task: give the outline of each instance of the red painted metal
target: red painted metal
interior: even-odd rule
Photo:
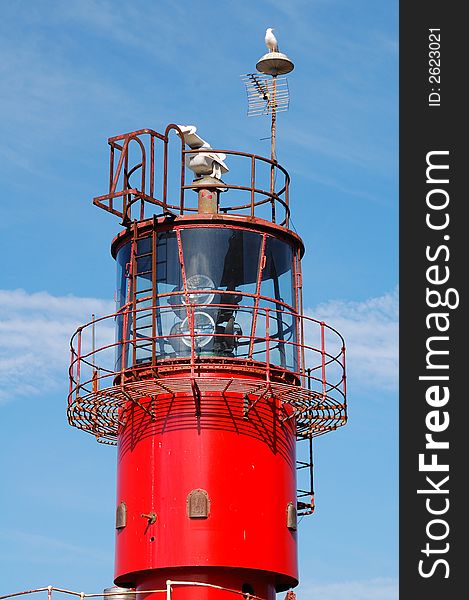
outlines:
[[[277,587],[289,588],[297,583],[296,534],[286,527],[286,508],[289,502],[296,502],[295,421],[288,421],[281,427],[277,407],[270,400],[260,399],[246,419],[244,395],[237,393],[205,393],[202,398],[203,409],[198,417],[192,398],[186,396],[176,397],[160,395],[156,403],[149,397],[141,399],[141,405],[151,410],[151,416],[134,404],[128,407],[129,414],[118,436],[118,481],[117,502],[126,501],[128,526],[118,531],[116,551],[116,581],[118,585],[131,586],[137,583],[139,571],[177,567],[191,568],[204,566],[208,570],[225,567],[271,572]],[[190,519],[187,512],[187,496],[194,489],[207,490],[211,507],[207,518]],[[151,526],[141,513],[155,512],[158,520]]]
[[[324,322],[302,315],[301,238],[289,228],[289,175],[276,161],[243,152],[215,150],[247,164],[248,178],[239,184],[216,183],[221,195],[219,214],[199,214],[193,185],[186,182],[185,160],[190,153],[214,150],[186,150],[178,125],[168,125],[164,134],[146,129],[111,138],[109,193],[94,199],[94,204],[119,217],[125,227],[112,242],[112,252],[122,270],[117,312],[80,327],[72,339],[68,412],[69,422],[105,443],[117,443],[118,457],[115,584],[136,589],[140,596],[181,600],[226,600],[232,596],[273,600],[276,592],[294,587],[298,582],[296,517],[313,513],[312,439],[346,423],[345,376],[345,345],[342,336]],[[187,232],[212,239],[249,240],[257,254],[239,257],[245,242],[223,251],[244,260],[235,279],[225,260],[218,284],[210,287],[203,269],[194,271],[194,259],[184,241]],[[175,191],[169,184],[169,143],[179,134],[181,174]],[[159,240],[173,238],[177,251],[170,266],[168,260]],[[297,441],[307,441],[307,456],[297,456]],[[189,284],[191,272],[206,289]],[[230,193],[245,195],[229,205]],[[310,476],[297,483],[297,470]],[[216,254],[222,250],[212,246],[206,252]],[[284,254],[274,260],[274,247]],[[260,178],[263,164],[267,181]]]

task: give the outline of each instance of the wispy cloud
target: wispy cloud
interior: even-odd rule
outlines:
[[[397,600],[398,596],[398,583],[395,579],[387,578],[377,578],[368,580],[349,581],[326,584],[322,583],[301,585],[301,596],[307,598],[319,598],[323,600]]]
[[[62,148],[66,145],[77,154],[81,132],[108,126],[109,121],[117,116],[121,122],[128,119],[129,106],[135,106],[135,95],[132,91],[133,73],[132,62],[145,61],[150,57],[170,69],[184,68],[169,42],[177,35],[177,22],[151,2],[143,9],[128,3],[116,8],[115,3],[105,0],[59,3],[46,0],[41,5],[16,3],[14,9],[5,11],[0,46],[3,59],[0,65],[0,79],[2,86],[0,109],[5,117],[0,125],[0,131],[7,141],[0,149],[0,156],[16,167],[40,177],[45,168],[37,164],[46,151],[52,152],[59,139]],[[158,94],[152,94],[152,102],[157,113],[160,102]],[[112,60],[113,55],[121,57],[120,76],[116,76],[118,59]],[[23,34],[17,30],[20,22]],[[91,47],[96,48],[95,53],[89,51]]]
[[[0,290],[0,402],[27,395],[42,393],[65,386],[69,356],[69,339],[78,326],[89,321],[93,312],[96,316],[111,314],[115,308],[113,302],[94,298],[81,298],[73,296],[54,296],[46,292],[28,294],[22,290]],[[356,385],[360,383],[370,387],[395,388],[397,384],[398,362],[398,292],[396,291],[361,302],[333,301],[305,310],[306,315],[323,320],[338,330],[346,339],[349,380]],[[113,323],[109,322],[99,329],[106,343],[111,343]],[[306,338],[310,341],[316,333],[306,328]],[[313,347],[318,344],[311,341]]]
[[[22,290],[0,290],[0,402],[27,395],[48,392],[66,385],[69,356],[69,339],[78,326],[91,320],[91,314],[104,315],[112,313],[114,308],[114,302],[90,298],[80,298],[72,296],[57,297],[44,292],[29,294]]]
[[[375,388],[396,389],[398,380],[398,288],[392,292],[360,302],[340,301],[332,301],[306,310],[306,314],[312,317],[320,319],[337,329],[345,338],[347,351],[347,370],[349,374],[349,382],[355,385],[364,385],[368,388]]]
[[[92,547],[87,547],[62,541],[49,536],[16,530],[6,531],[0,532],[0,537],[10,549],[9,555],[2,557],[10,559],[17,551],[18,555],[18,560],[27,558],[28,562],[36,562],[42,564],[54,561],[55,564],[67,564],[77,560],[89,563],[107,564],[109,560],[107,553],[97,551]]]
[[[311,168],[307,169],[295,169],[290,169],[291,175],[298,175],[307,180],[315,182],[338,191],[345,197],[349,197],[350,196],[368,201],[381,206],[385,206],[389,205],[389,198],[368,191],[363,187],[361,188],[350,185],[346,182],[341,182],[339,177],[326,176],[322,173]]]

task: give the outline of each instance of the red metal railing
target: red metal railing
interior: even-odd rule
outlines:
[[[346,417],[345,388],[345,347],[343,338],[338,332],[321,321],[293,313],[283,308],[257,308],[257,325],[255,331],[219,332],[198,329],[197,316],[207,311],[234,308],[227,304],[183,304],[168,306],[154,306],[125,310],[94,320],[79,328],[71,340],[71,352],[69,408],[86,403],[93,415],[81,416],[74,425],[110,439],[116,438],[118,423],[108,421],[103,411],[117,408],[122,399],[135,397],[127,391],[138,383],[139,394],[145,394],[145,387],[155,393],[160,381],[163,386],[161,393],[172,388],[182,390],[178,374],[186,381],[193,379],[200,388],[209,383],[209,371],[217,370],[218,375],[211,384],[211,391],[222,391],[237,369],[246,372],[246,364],[257,379],[245,381],[236,374],[236,383],[231,383],[230,388],[252,393],[259,381],[281,396],[282,402],[292,407],[288,418],[295,418],[299,435],[318,435],[343,424]],[[184,327],[180,331],[164,332],[154,335],[151,324],[156,319],[165,319],[174,309],[185,311]],[[253,318],[254,306],[238,305],[237,320],[247,323]],[[143,317],[148,335],[139,333],[139,329],[128,325]],[[221,339],[230,341],[228,352],[217,350],[214,345]],[[115,320],[128,324],[120,329],[119,340],[113,340]],[[288,338],[279,336],[279,318],[288,333]],[[211,337],[211,349],[205,350],[200,341]],[[306,340],[297,338],[297,331],[306,330]],[[313,420],[311,411],[317,413],[317,424]],[[219,377],[219,371],[226,372],[226,376]],[[308,367],[303,369],[303,356]],[[250,359],[251,345],[255,351]],[[326,430],[320,426],[327,422]]]
[[[150,129],[144,129],[109,138],[110,152],[109,193],[93,199],[95,205],[119,217],[125,225],[134,219],[141,220],[153,216],[157,206],[163,214],[183,215],[197,212],[197,196],[192,191],[194,187],[186,176],[186,156],[199,153],[225,153],[229,161],[240,161],[237,166],[230,164],[233,174],[226,177],[242,178],[239,184],[222,182],[216,187],[222,191],[232,191],[221,195],[220,212],[264,219],[288,228],[290,212],[289,205],[289,188],[290,178],[286,170],[275,161],[253,154],[230,150],[202,149],[193,150],[185,148],[181,130],[177,125],[169,124],[166,129],[164,135]],[[170,143],[174,136],[170,136],[171,132],[179,134],[180,154],[179,172],[170,190],[169,171],[169,161]],[[234,191],[239,200],[234,200]]]

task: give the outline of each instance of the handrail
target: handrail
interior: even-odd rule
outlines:
[[[166,313],[201,309],[234,309],[233,304],[225,303],[210,304],[202,303],[175,303],[171,305],[162,304],[133,308],[130,304],[128,309],[122,308],[115,312],[105,316],[94,319],[79,327],[72,337],[70,343],[71,353],[74,358],[71,362],[71,366],[77,363],[77,370],[81,362],[92,366],[92,361],[86,362],[88,358],[110,348],[114,348],[127,344],[137,344],[141,342],[163,339],[190,337],[196,338],[205,335],[194,331],[193,325],[189,332],[151,336],[127,337],[87,352],[82,352],[82,335],[85,330],[91,330],[97,324],[110,319],[114,320],[121,317],[154,312]],[[345,342],[339,331],[323,322],[308,316],[300,315],[290,310],[285,310],[286,305],[261,295],[261,299],[276,304],[282,305],[282,308],[258,307],[257,312],[263,315],[266,323],[277,315],[281,317],[283,322],[290,318],[319,326],[321,333],[321,348],[307,344],[304,340],[281,340],[274,336],[263,336],[255,332],[248,335],[244,333],[236,336],[251,343],[260,343],[268,341],[272,341],[282,345],[299,347],[303,349],[319,353],[322,361],[313,367],[308,367],[309,372],[320,368],[322,376],[321,381],[325,381],[326,367],[335,362],[344,370],[342,359],[345,354]],[[331,353],[326,350],[325,337],[324,333],[326,329],[337,337],[340,344],[336,353]],[[254,314],[255,306],[239,303],[235,308],[236,312],[246,314]],[[95,363],[96,369],[115,374],[117,373]],[[161,294],[159,298],[169,297],[180,294],[180,292],[170,292],[165,294]],[[215,333],[209,334],[214,338],[227,336],[227,333]],[[296,371],[290,370],[295,375],[304,375],[300,366]],[[256,296],[253,294],[239,294],[248,297]],[[197,292],[202,294],[203,290]]]
[[[4,600],[30,594],[45,592],[47,593],[47,600],[51,600],[54,592],[65,594],[81,598],[82,600],[85,598],[108,598],[128,596],[130,598],[134,598],[140,595],[156,594],[157,593],[165,594],[166,600],[170,600],[172,596],[172,586],[199,586],[217,589],[246,597],[246,593],[241,590],[237,590],[205,582],[200,582],[180,580],[167,580],[165,588],[161,589],[139,590],[133,588],[129,589],[120,588],[115,591],[104,591],[100,593],[92,593],[78,592],[49,585],[49,586],[16,592],[0,596],[0,600]],[[249,594],[249,598],[253,600],[266,600],[254,594]]]
[[[224,193],[219,208],[221,214],[235,214],[252,218],[258,218],[277,223],[276,206],[281,210],[282,214],[278,224],[288,229],[290,216],[289,199],[289,191],[290,177],[287,171],[275,160],[242,151],[210,149],[186,149],[180,127],[172,123],[166,127],[164,135],[150,129],[143,129],[109,138],[110,154],[109,193],[93,198],[93,204],[121,218],[124,225],[136,218],[142,220],[152,216],[157,205],[164,215],[170,213],[177,215],[191,214],[197,211],[196,194],[186,196],[186,192],[193,190],[195,185],[186,182],[186,156],[207,152],[221,153],[247,161],[249,165],[249,174],[244,182],[221,182],[217,186],[220,190],[246,193],[246,201],[224,205]],[[180,168],[178,201],[170,201],[168,187],[168,156],[171,131],[176,131],[181,142],[180,159]],[[265,185],[262,184],[258,163],[270,165],[269,170],[282,175],[282,183],[277,190],[271,187],[269,177],[265,176]],[[134,165],[130,163],[131,141],[138,143],[139,153]],[[140,181],[138,185],[130,183],[131,175],[140,170]],[[262,208],[266,203],[271,205],[271,213],[262,212]],[[133,214],[133,207],[140,202],[140,210],[137,216]]]
[[[140,399],[145,397],[180,393],[191,394],[194,388],[201,390],[203,403],[209,402],[210,394],[205,401],[204,390],[242,394],[254,397],[277,397],[287,409],[281,420],[295,422],[298,439],[321,435],[345,424],[347,411],[345,389],[345,344],[341,335],[322,321],[301,315],[282,307],[256,307],[258,325],[256,331],[205,331],[197,329],[195,317],[207,311],[233,310],[233,304],[179,303],[175,304],[130,307],[91,321],[77,330],[71,340],[70,384],[68,411],[70,423],[93,434],[103,443],[113,443],[122,424],[120,408],[130,401],[142,407]],[[162,319],[169,316],[185,326],[170,331],[166,329],[155,335],[151,325],[159,314]],[[235,309],[236,319],[248,328],[254,313],[254,305],[238,304]],[[304,339],[296,339],[297,332],[305,329],[308,335],[314,328],[320,339],[318,346]],[[116,319],[120,325],[121,339],[113,340]],[[197,341],[209,337],[209,348],[205,352]],[[95,330],[99,344],[93,346],[91,337]],[[140,319],[146,320],[140,329],[132,324]],[[296,360],[298,353],[306,356],[306,362]],[[281,333],[274,324],[281,318]],[[254,354],[249,358],[249,348],[253,344]],[[295,325],[300,320],[302,327]]]

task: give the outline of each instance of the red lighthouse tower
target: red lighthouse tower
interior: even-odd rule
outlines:
[[[290,229],[289,175],[276,161],[244,152],[212,149],[190,126],[169,125],[163,134],[147,129],[110,138],[109,193],[94,199],[94,204],[119,218],[123,227],[113,240],[110,250],[117,263],[116,313],[81,326],[72,338],[71,383],[67,416],[71,424],[94,435],[100,442],[118,445],[115,584],[161,600],[227,600],[237,595],[273,600],[275,594],[298,584],[297,551],[297,516],[313,513],[312,483],[297,485],[297,468],[308,474],[312,470],[311,439],[346,423],[344,342],[340,334],[323,322],[302,315],[301,260],[304,250],[301,238]],[[297,458],[297,440],[306,448]]]

